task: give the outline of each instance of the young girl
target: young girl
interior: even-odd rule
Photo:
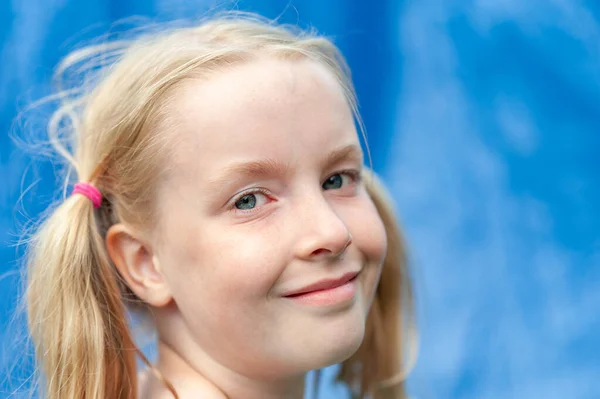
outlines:
[[[70,196],[59,203],[34,236],[29,252],[27,300],[30,327],[41,372],[44,398],[303,398],[306,372],[341,363],[339,378],[359,397],[404,398],[404,367],[411,310],[410,287],[400,233],[382,187],[363,164],[364,160],[356,125],[361,126],[354,92],[344,58],[330,41],[313,33],[296,31],[252,16],[232,15],[208,20],[199,25],[146,35],[131,42],[116,41],[79,50],[67,58],[60,71],[88,70],[84,85],[61,91],[62,105],[48,124],[51,140],[73,170],[65,184],[77,179]],[[128,317],[133,310],[142,312],[155,324],[158,340],[158,361],[151,365],[134,343]],[[135,356],[140,356],[149,368],[138,373]]]

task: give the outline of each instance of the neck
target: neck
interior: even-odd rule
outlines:
[[[305,374],[285,378],[263,380],[248,377],[215,363],[207,358],[193,364],[176,350],[172,345],[160,340],[158,349],[159,355],[158,368],[167,380],[172,383],[180,399],[201,397],[215,399],[302,399],[304,395]]]

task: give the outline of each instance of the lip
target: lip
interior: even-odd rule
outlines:
[[[288,298],[315,292],[328,290],[336,288],[342,286],[357,276],[360,272],[347,272],[338,278],[328,279],[324,279],[296,290],[294,290],[283,295],[283,296]]]

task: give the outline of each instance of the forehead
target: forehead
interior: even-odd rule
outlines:
[[[179,89],[170,105],[170,118],[173,122],[171,129],[175,137],[176,163],[180,172],[192,172],[196,177],[198,167],[206,172],[223,166],[228,160],[267,157],[283,157],[290,161],[322,148],[324,152],[333,147],[358,143],[353,117],[341,86],[332,72],[318,63],[307,59],[295,60],[261,59],[233,66],[206,79],[188,81]]]

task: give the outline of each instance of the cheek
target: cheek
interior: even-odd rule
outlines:
[[[381,264],[383,261],[387,252],[387,237],[384,224],[377,210],[369,197],[368,196],[361,198],[360,209],[348,212],[347,224],[353,239],[353,242],[363,255],[367,263]]]
[[[281,245],[273,245],[274,238],[268,228],[257,231],[256,227],[229,226],[224,228],[206,222],[201,229],[191,232],[197,238],[186,241],[185,247],[180,244],[173,248],[170,266],[175,266],[176,270],[170,273],[172,294],[181,312],[191,325],[197,339],[207,345],[221,347],[224,341],[238,342],[239,340],[250,339],[248,332],[255,329],[258,335],[260,330],[257,325],[269,325],[269,315],[267,298],[286,263],[279,250]],[[214,337],[216,331],[220,337]]]
[[[364,267],[361,280],[362,287],[367,307],[369,307],[375,293],[380,277],[383,262],[387,252],[387,237],[384,224],[371,199],[367,197],[362,204],[361,211],[351,212],[352,220],[349,228],[353,238],[353,242],[360,253],[364,263]]]
[[[192,241],[188,240],[188,244],[179,251],[180,255],[184,255],[186,259],[177,266],[182,270],[186,269],[197,278],[190,278],[189,282],[193,281],[195,285],[191,289],[204,291],[203,296],[219,302],[220,306],[232,305],[237,302],[265,298],[268,292],[278,277],[285,263],[279,253],[274,250],[280,247],[277,243],[279,235],[267,226],[259,229],[254,226],[229,226],[225,228],[216,224],[205,223],[202,229],[195,232],[196,239]],[[185,273],[180,273],[184,277],[180,283],[187,284]]]

